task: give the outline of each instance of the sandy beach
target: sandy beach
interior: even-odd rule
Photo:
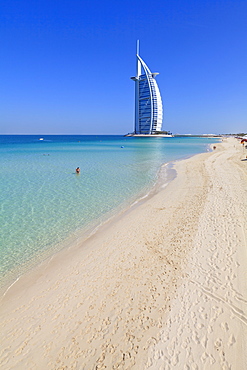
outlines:
[[[22,277],[8,290],[1,302],[1,369],[189,369],[221,369],[242,370],[247,369],[247,164],[247,153],[236,139],[228,138],[217,144],[214,151],[197,155],[175,163],[174,167],[178,176],[158,193],[107,224],[93,236],[75,246],[56,255],[49,261]]]

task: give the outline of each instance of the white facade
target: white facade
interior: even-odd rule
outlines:
[[[135,134],[154,134],[162,129],[163,112],[161,96],[157,83],[155,79],[158,73],[152,73],[144,62],[139,55],[139,42],[137,45],[137,67],[136,76],[131,78],[131,79],[135,81]]]

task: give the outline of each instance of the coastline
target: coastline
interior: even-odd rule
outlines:
[[[137,206],[151,197],[163,188],[176,176],[176,172],[173,168],[174,164],[179,160],[188,158],[196,154],[188,154],[187,156],[169,161],[161,165],[156,177],[146,188],[142,189],[142,191],[127,199],[116,207],[103,214],[99,217],[93,220],[86,225],[70,232],[67,236],[60,241],[52,244],[46,249],[40,249],[39,253],[34,255],[26,261],[21,264],[17,265],[8,272],[4,271],[1,275],[0,290],[0,295],[4,296],[11,287],[20,279],[31,271],[40,267],[41,269],[46,264],[57,254],[63,252],[63,250],[76,248],[76,246],[84,242],[89,237],[97,232],[107,224],[116,220],[131,209]],[[208,150],[212,144],[207,144]]]
[[[5,284],[0,286],[0,305],[2,300],[2,299],[15,284],[20,280],[28,281],[30,274],[36,274],[52,261],[56,257],[60,258],[64,254],[76,252],[77,248],[80,248],[81,245],[86,245],[88,239],[94,236],[98,232],[110,227],[112,223],[114,223],[126,215],[141,204],[149,199],[170,183],[176,176],[176,172],[173,167],[177,160],[165,163],[160,168],[156,181],[152,184],[146,193],[144,192],[140,193],[136,198],[126,200],[126,201],[103,215],[82,228],[73,232],[59,243],[54,245],[52,254],[51,255],[50,250],[44,251],[39,256],[35,256],[27,263],[22,266],[17,266],[16,270],[22,273],[18,275],[14,272],[10,274],[10,278],[6,280]],[[36,258],[39,262],[34,262]],[[17,276],[14,278],[11,276]]]
[[[216,145],[218,150],[208,153],[203,153],[175,163],[177,177],[163,189],[112,223],[107,224],[100,232],[93,235],[71,255],[71,250],[67,250],[51,259],[44,269],[28,274],[17,282],[7,293],[2,302],[3,326],[1,333],[3,337],[2,368],[57,368],[65,366],[77,368],[122,368],[126,369],[153,368],[166,364],[179,369],[180,364],[191,366],[197,363],[217,369],[219,364],[237,369],[239,364],[247,364],[244,355],[247,319],[246,306],[246,219],[246,163],[241,161],[241,149],[233,138]]]

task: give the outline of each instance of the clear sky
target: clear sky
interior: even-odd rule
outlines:
[[[247,0],[241,0],[91,0],[0,0],[0,134],[123,134],[134,131],[134,82],[129,79],[136,74],[136,40],[140,39],[140,54],[151,70],[160,73],[157,80],[162,96],[164,112],[163,129],[176,133],[226,133],[247,132]]]

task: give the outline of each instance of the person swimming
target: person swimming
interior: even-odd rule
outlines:
[[[76,173],[79,174],[80,172],[80,168],[78,166],[76,169]]]

